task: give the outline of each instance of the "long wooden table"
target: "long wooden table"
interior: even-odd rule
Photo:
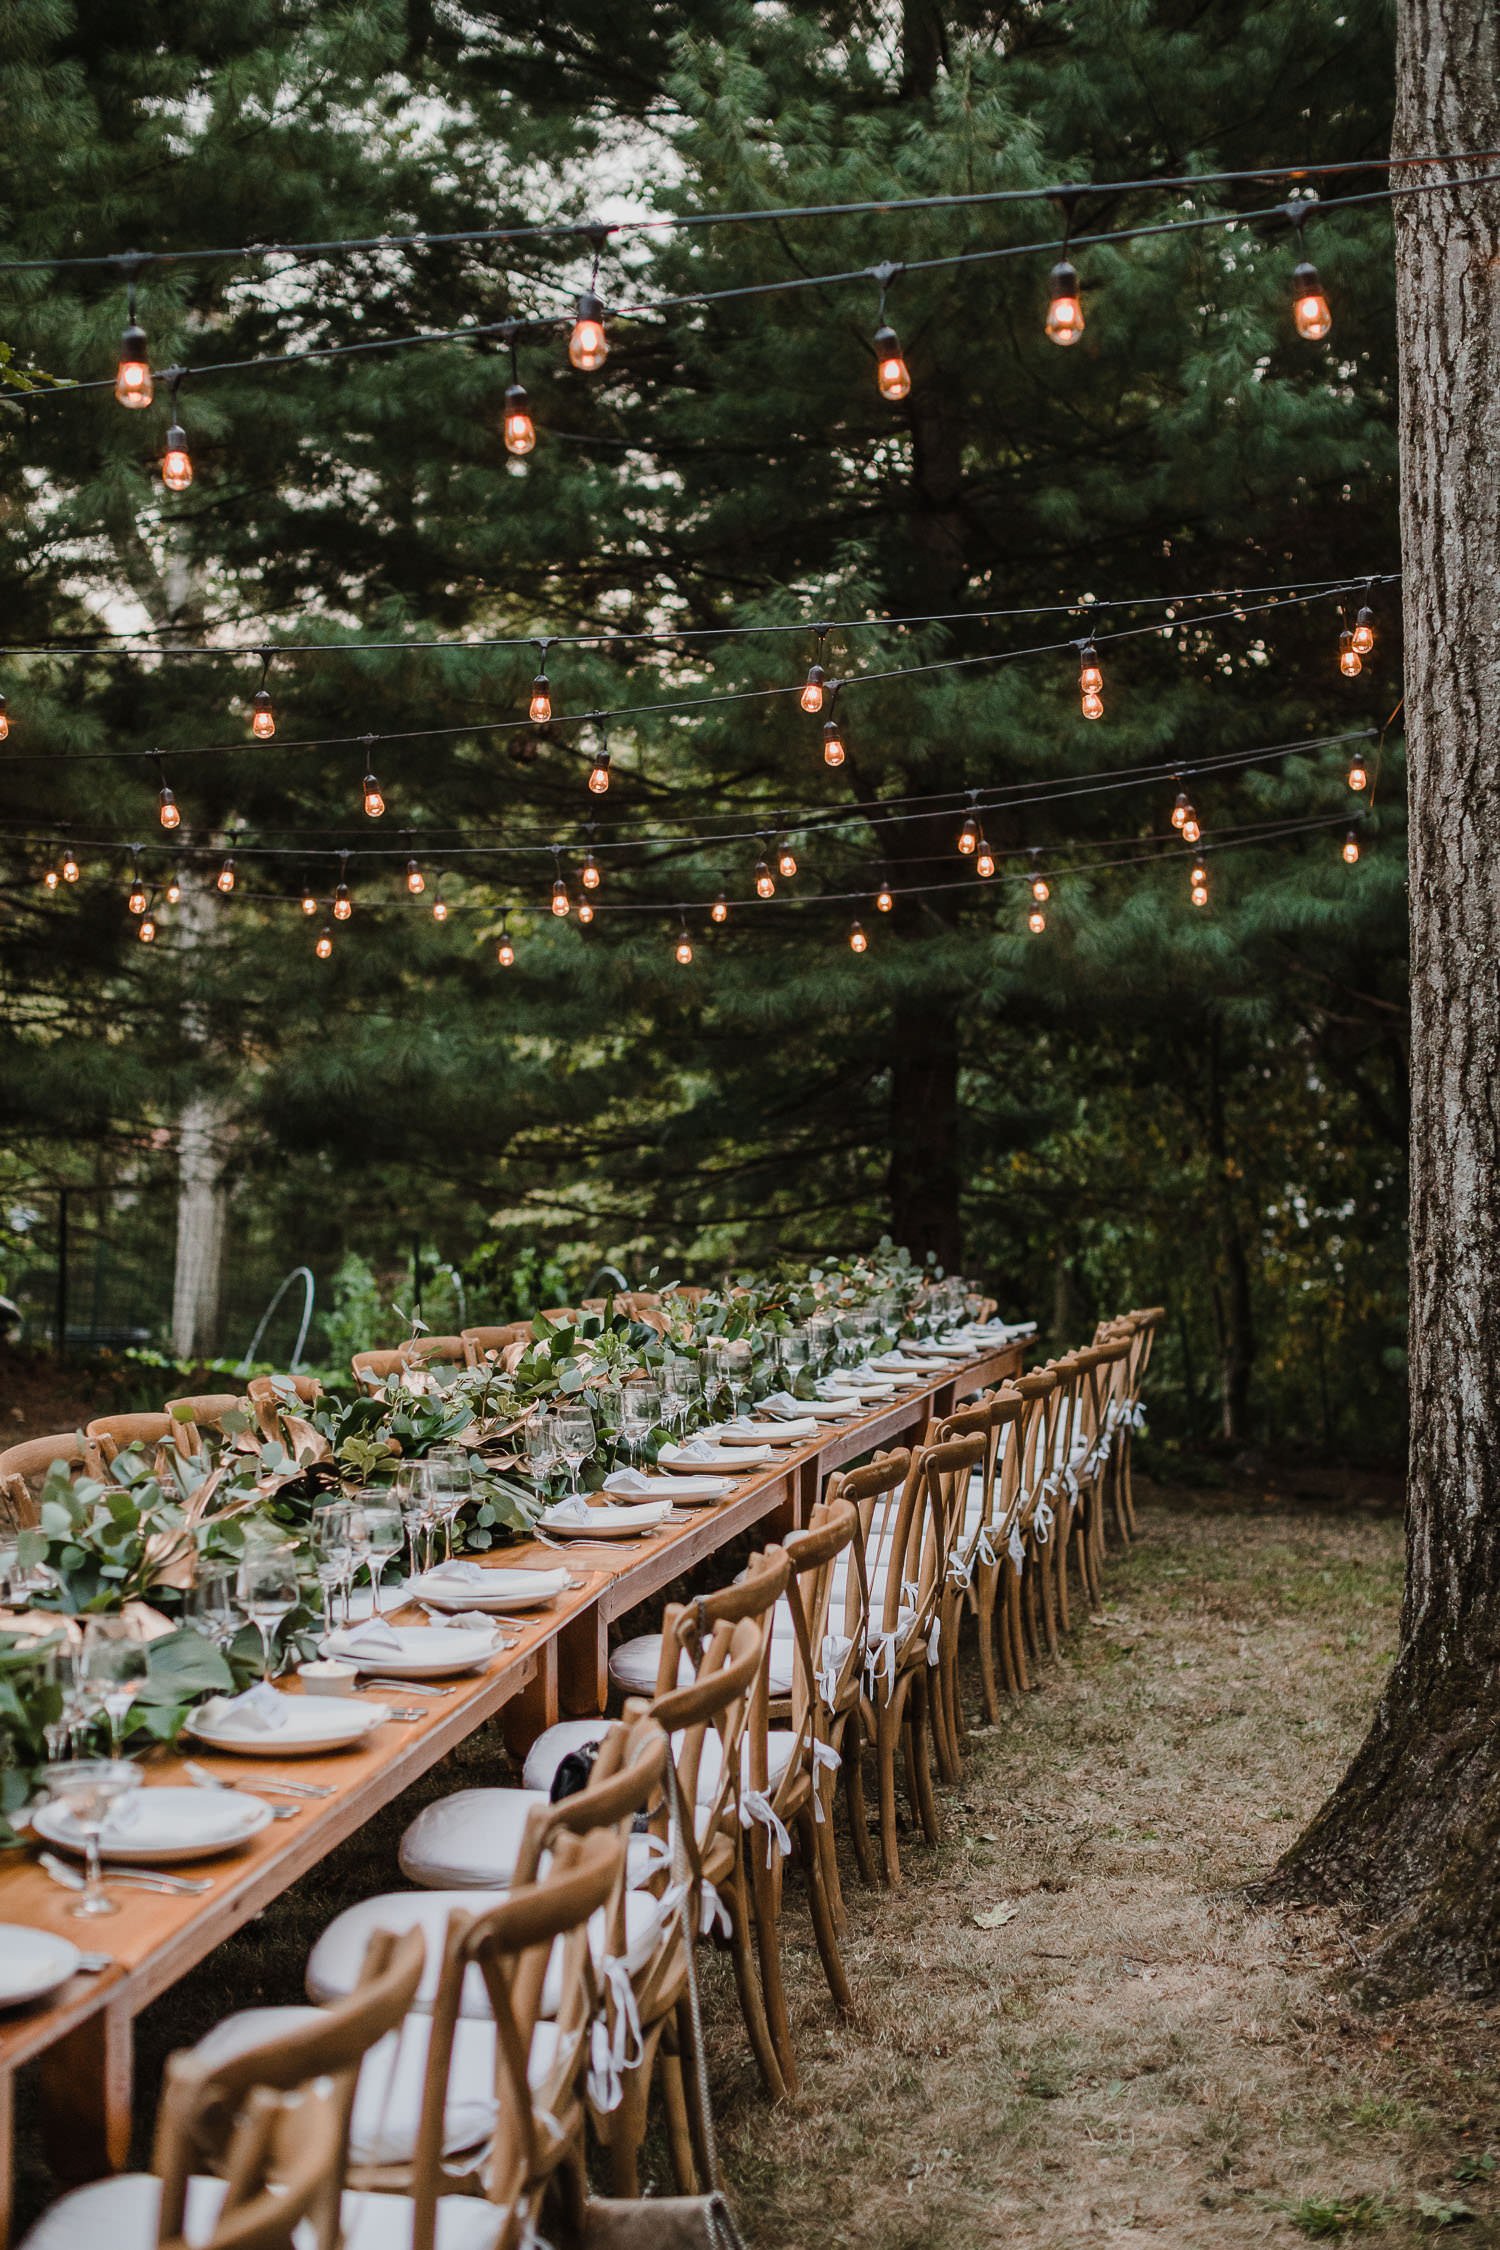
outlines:
[[[273,1821],[238,1854],[191,1863],[185,1871],[212,1880],[209,1892],[185,1898],[118,1888],[119,1914],[89,1925],[70,1916],[70,1897],[28,1856],[0,1863],[0,1920],[53,1931],[112,1953],[109,1969],[75,1977],[55,2001],[0,2028],[0,2250],[9,2240],[13,2171],[13,2095],[16,2070],[40,2062],[48,2158],[60,2179],[77,2182],[126,2165],[132,2133],[134,2021],[138,2014],[490,1718],[505,1711],[507,1739],[520,1750],[561,1715],[593,1715],[606,1709],[608,1627],[742,1533],[763,1523],[776,1536],[805,1521],[829,1473],[877,1449],[910,1442],[959,1398],[1020,1371],[1023,1347],[1013,1342],[944,1366],[934,1379],[849,1422],[833,1424],[740,1480],[733,1493],[636,1543],[610,1548],[574,1545],[570,1552],[577,1584],[526,1625],[481,1673],[463,1678],[410,1721],[381,1725],[366,1746],[325,1756],[265,1759],[217,1755],[194,1745],[148,1758],[148,1784],[179,1781],[183,1754],[249,1789],[280,1776],[329,1786],[332,1795],[308,1802],[292,1821]],[[567,1557],[530,1540],[493,1551],[494,1564],[553,1566]]]

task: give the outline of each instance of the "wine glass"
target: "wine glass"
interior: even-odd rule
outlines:
[[[381,1581],[384,1570],[403,1544],[402,1514],[384,1489],[359,1495],[355,1513],[362,1519],[364,1534],[363,1553],[371,1576],[374,1616],[381,1617]]]
[[[424,1492],[433,1522],[442,1524],[444,1532],[444,1561],[451,1559],[453,1554],[452,1531],[454,1520],[472,1494],[472,1478],[467,1456],[459,1449],[434,1449],[422,1463]]]
[[[288,1546],[248,1554],[239,1565],[236,1584],[237,1597],[242,1610],[256,1626],[260,1637],[263,1657],[262,1681],[269,1685],[273,1676],[272,1650],[277,1629],[298,1603],[299,1589],[295,1555]]]
[[[197,1576],[188,1593],[186,1611],[191,1624],[222,1652],[227,1653],[239,1627],[234,1598],[234,1566],[228,1563],[206,1564],[200,1561]]]
[[[680,1437],[685,1438],[690,1414],[701,1393],[701,1380],[697,1362],[687,1355],[675,1355],[667,1361],[664,1371],[664,1380],[671,1396],[676,1402],[676,1416]]]
[[[794,1328],[787,1331],[779,1340],[779,1354],[781,1365],[790,1385],[794,1389],[799,1374],[808,1365],[809,1349],[807,1337],[801,1329]]]
[[[147,1674],[147,1649],[136,1621],[122,1615],[90,1617],[85,1623],[79,1675],[86,1691],[101,1705],[108,1719],[113,1759],[120,1759],[123,1722]]]
[[[87,1717],[87,1697],[81,1671],[82,1644],[78,1638],[64,1635],[41,1649],[38,1662],[38,1676],[43,1687],[58,1698],[57,1716],[43,1723],[43,1735],[49,1762],[60,1762],[68,1756],[75,1731]]]
[[[346,1582],[353,1560],[350,1519],[352,1511],[348,1503],[334,1502],[314,1510],[311,1526],[311,1546],[316,1577],[322,1594],[325,1635],[333,1632],[333,1596]]]
[[[69,1911],[77,1919],[118,1913],[118,1904],[103,1888],[100,1864],[100,1834],[112,1806],[140,1784],[140,1770],[126,1759],[102,1759],[65,1760],[47,1765],[42,1777],[49,1796],[67,1811],[86,1843],[86,1879],[83,1893]]]
[[[558,1448],[569,1470],[570,1480],[570,1498],[580,1498],[579,1471],[594,1448],[595,1432],[592,1414],[587,1407],[570,1404],[558,1407],[555,1417]]]
[[[725,1340],[721,1358],[722,1379],[730,1397],[733,1416],[738,1417],[751,1383],[753,1363],[752,1347],[748,1339]]]
[[[633,1462],[638,1449],[644,1451],[657,1424],[662,1408],[662,1394],[653,1383],[634,1383],[624,1386],[621,1399],[620,1440]]]
[[[552,1416],[539,1409],[526,1424],[524,1436],[528,1470],[539,1495],[545,1495],[546,1486],[559,1458],[556,1431]]]

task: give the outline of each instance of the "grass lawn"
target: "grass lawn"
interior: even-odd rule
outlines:
[[[1358,1945],[1321,1914],[1264,1912],[1240,1888],[1268,1868],[1334,1779],[1360,1731],[1391,1651],[1400,1581],[1400,1521],[1353,1482],[1343,1491],[1278,1498],[1257,1485],[1209,1495],[1143,1493],[1143,1540],[1108,1568],[1106,1614],[1077,1625],[1067,1657],[998,1729],[971,1734],[966,1782],[944,1798],[949,1834],[936,1853],[905,1839],[906,1889],[872,1896],[847,1871],[849,1967],[859,2006],[852,2024],[832,2017],[795,1880],[786,1941],[804,2089],[794,2106],[767,2108],[744,2050],[726,1964],[706,1963],[706,2000],[725,2169],[744,2231],[767,2250],[957,2250],[998,2243],[1042,2250],[1155,2241],[1191,2250],[1363,2234],[1376,2244],[1423,2243],[1449,2230],[1470,2245],[1500,2244],[1500,2064],[1493,2016],[1445,2003],[1371,2016],[1347,1995]],[[139,2047],[143,2148],[160,2057],[237,2005],[300,1996],[300,1967],[313,1934],[346,1902],[395,1883],[394,1840],[418,1804],[450,1787],[499,1776],[504,1753],[490,1734],[384,1815],[144,2018]],[[23,2202],[33,2211],[48,2191],[22,2103]]]

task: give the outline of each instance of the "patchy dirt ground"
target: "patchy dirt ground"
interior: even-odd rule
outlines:
[[[866,1894],[846,1868],[856,2021],[840,2025],[829,2009],[797,1885],[791,1885],[787,1941],[803,2088],[796,2104],[769,2110],[749,2068],[725,1964],[707,1963],[706,2000],[724,2158],[737,2213],[756,2250],[1087,2250],[1152,2241],[1179,2250],[1219,2250],[1355,2234],[1392,2249],[1443,2235],[1500,2250],[1500,2017],[1438,2004],[1387,2016],[1363,2014],[1344,1995],[1355,1954],[1325,1916],[1263,1912],[1243,1895],[1321,1799],[1359,1735],[1391,1649],[1400,1577],[1400,1532],[1388,1488],[1357,1476],[1253,1481],[1248,1470],[1214,1493],[1146,1495],[1140,1545],[1110,1562],[1105,1616],[1078,1626],[1065,1659],[996,1731],[972,1734],[966,1783],[945,1797],[949,1836],[936,1853],[907,1838],[905,1890]],[[238,2004],[297,1997],[310,1940],[343,1904],[395,1882],[395,1840],[419,1803],[452,1787],[500,1777],[501,1751],[489,1732],[387,1812],[153,2010],[140,2027],[140,2085],[153,2086],[160,2058]],[[21,2118],[25,2213],[48,2196],[26,2105]],[[974,1918],[1003,1905],[1015,1913],[990,1929]]]

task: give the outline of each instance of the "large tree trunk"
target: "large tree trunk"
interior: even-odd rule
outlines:
[[[174,1352],[182,1359],[210,1358],[218,1354],[227,1216],[227,1198],[223,1142],[227,1123],[222,1103],[215,1094],[191,1097],[179,1114],[177,1228],[172,1327]]]
[[[1409,197],[1396,206],[1398,303],[1402,356],[1401,440],[1412,932],[1411,1436],[1407,1574],[1400,1651],[1369,1736],[1348,1774],[1282,1868],[1290,1887],[1355,1903],[1383,1923],[1372,1968],[1389,1983],[1437,1982],[1478,1994],[1500,1989],[1500,1705],[1500,974],[1500,798],[1494,782],[1493,723],[1500,673],[1494,627],[1500,542],[1500,454],[1493,421],[1500,386],[1500,187]],[[1401,0],[1396,151],[1496,147],[1500,129],[1500,17],[1492,0]]]

